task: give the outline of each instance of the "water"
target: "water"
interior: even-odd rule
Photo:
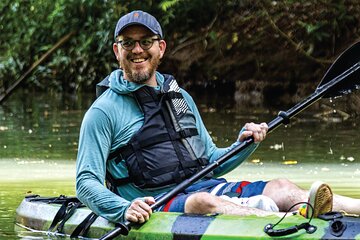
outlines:
[[[86,95],[76,98],[71,98],[57,95],[37,94],[22,95],[18,93],[10,97],[0,109],[0,160],[1,164],[0,177],[0,239],[21,239],[14,231],[14,218],[16,208],[26,194],[38,194],[44,196],[57,196],[61,194],[71,196],[75,195],[75,163],[77,148],[79,127],[84,113],[93,100],[92,96]],[[314,180],[321,180],[330,183],[334,192],[360,198],[360,137],[359,133],[360,127],[359,119],[348,113],[342,112],[340,107],[333,103],[325,102],[336,110],[320,107],[308,109],[293,119],[290,125],[280,127],[273,131],[252,156],[238,168],[226,176],[229,180],[244,179],[248,180],[269,179],[284,177],[288,178],[307,189]],[[195,97],[206,125],[214,141],[219,146],[227,146],[235,140],[239,130],[247,121],[259,122],[263,121],[268,122],[276,117],[277,111],[287,109],[275,109],[247,107],[238,109],[227,102],[213,102]],[[42,238],[42,235],[30,234],[27,238]]]

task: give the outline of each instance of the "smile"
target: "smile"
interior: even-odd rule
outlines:
[[[132,62],[137,63],[141,63],[146,61],[148,59],[144,58],[138,58],[134,59],[131,59]]]

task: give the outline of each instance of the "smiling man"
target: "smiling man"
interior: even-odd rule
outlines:
[[[124,78],[131,82],[142,84],[146,84],[150,86],[157,86],[155,72],[166,49],[166,42],[160,38],[162,34],[161,32],[156,35],[146,27],[139,25],[133,25],[135,26],[124,28],[132,22],[125,24],[120,22],[118,25],[120,35],[116,37],[116,42],[113,46],[113,49],[120,66],[124,71]],[[156,41],[156,47],[152,47]],[[121,27],[125,29],[122,31]]]
[[[218,213],[244,216],[254,214],[260,216],[275,214],[283,216],[278,211],[285,211],[295,203],[309,200],[314,207],[314,216],[335,209],[360,214],[360,200],[334,195],[334,199],[330,188],[325,183],[315,183],[309,192],[301,189],[286,179],[251,182],[245,181],[229,182],[219,177],[239,166],[257,147],[259,143],[265,139],[268,128],[267,124],[246,123],[242,128],[235,142],[227,148],[217,148],[203,123],[195,103],[189,94],[178,86],[174,77],[157,72],[158,66],[166,50],[166,45],[160,24],[152,15],[142,11],[134,11],[120,18],[115,28],[113,50],[119,63],[120,68],[112,72],[108,78],[109,88],[101,94],[85,114],[81,127],[77,163],[76,185],[78,198],[94,212],[113,222],[121,222],[125,220],[142,223],[148,220],[152,212],[150,206],[156,199],[172,189],[179,183],[192,176],[249,137],[254,137],[254,143],[242,152],[234,156],[202,180],[194,184],[162,206],[156,211],[167,211],[203,214]],[[303,215],[310,217],[312,208],[305,208]]]

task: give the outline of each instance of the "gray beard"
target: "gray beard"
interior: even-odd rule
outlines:
[[[157,68],[159,64],[160,60],[159,56],[154,56],[151,58],[150,67],[147,71],[142,71],[140,72],[134,71],[130,68],[128,64],[123,64],[123,69],[128,79],[126,80],[139,84],[143,84],[145,83],[154,75]],[[130,59],[130,55],[128,58]]]
[[[126,69],[124,69],[129,79],[128,80],[135,83],[139,84],[143,84],[147,82],[150,78],[153,75],[148,72],[137,72],[133,73],[130,71],[126,71]]]
[[[127,74],[125,75],[129,78],[126,80],[139,84],[143,84],[147,82],[155,73],[156,69],[158,65],[158,60],[157,62],[155,61],[156,62],[151,62],[151,68],[147,71],[135,72],[127,65],[124,66],[124,72]]]

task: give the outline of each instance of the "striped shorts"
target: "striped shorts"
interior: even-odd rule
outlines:
[[[185,203],[188,197],[192,194],[199,192],[208,192],[215,196],[227,195],[231,197],[242,197],[240,198],[250,197],[258,195],[261,195],[264,189],[267,182],[262,181],[250,182],[246,181],[236,182],[228,182],[222,178],[212,179],[202,181],[194,184],[184,190],[184,192],[177,195],[166,203],[166,204],[160,207],[157,211],[172,212],[184,212],[185,208]]]

